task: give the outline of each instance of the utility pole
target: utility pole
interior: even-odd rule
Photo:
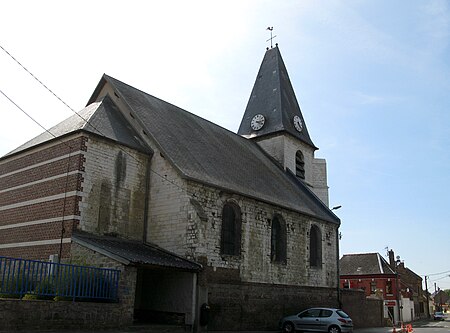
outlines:
[[[427,318],[430,319],[430,315],[429,300],[429,296],[427,284],[427,278],[429,277],[425,276],[425,284],[426,294],[427,306],[426,315],[427,313]]]

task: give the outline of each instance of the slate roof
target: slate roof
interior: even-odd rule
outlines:
[[[290,209],[331,222],[339,224],[340,221],[327,206],[320,201],[305,184],[286,172],[255,143],[178,107],[159,99],[109,76],[104,75],[88,104],[96,101],[103,85],[109,84],[114,88],[114,93],[129,107],[135,118],[139,119],[146,132],[156,143],[164,156],[178,170],[182,177],[273,204]]]
[[[79,244],[87,247],[122,263],[126,265],[142,265],[177,269],[191,271],[198,271],[202,269],[202,265],[188,260],[154,245],[144,243],[110,236],[102,236],[80,231],[74,231],[72,235],[72,240]]]
[[[151,149],[146,145],[129,124],[118,109],[109,96],[105,96],[103,99],[86,107],[76,114],[70,117],[34,138],[10,152],[5,156],[11,155],[43,143],[58,137],[80,130],[86,131],[120,143],[124,145],[144,152],[151,153]]]
[[[339,262],[340,266],[340,276],[355,275],[391,275],[395,274],[395,273],[390,266],[386,260],[378,253],[366,253],[362,254],[347,254],[342,257]]]
[[[340,224],[339,218],[302,182],[297,179],[290,171],[286,171],[255,143],[193,114],[124,83],[104,74],[87,105],[80,113],[82,118],[76,114],[49,130],[57,137],[81,130],[88,131],[142,151],[153,153],[139,135],[130,125],[109,96],[98,96],[103,86],[107,84],[111,86],[115,93],[130,110],[133,115],[142,126],[149,137],[153,139],[163,155],[184,178],[299,212],[331,223]],[[277,47],[265,53],[268,59],[262,63],[273,62],[279,67],[278,73],[280,89],[284,92],[280,101],[276,102],[284,111],[281,124],[285,130],[295,133],[290,122],[285,121],[294,113],[300,112],[286,70]],[[54,139],[49,133],[44,133],[9,153],[7,156]],[[305,127],[299,138],[312,145]]]
[[[237,134],[252,138],[264,136],[280,132],[286,132],[290,134],[316,149],[310,137],[300,108],[278,47],[276,47],[266,51],[264,58],[261,65],[252,91],[239,129]],[[250,125],[252,118],[257,114],[262,114],[265,118],[265,124],[260,130],[256,131],[252,130]],[[303,125],[302,131],[298,133],[293,124],[293,117],[297,115],[301,118]]]

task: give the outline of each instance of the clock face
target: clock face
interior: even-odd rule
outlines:
[[[262,114],[258,114],[254,116],[251,121],[251,128],[254,130],[259,130],[264,126],[265,120],[264,116]]]
[[[298,116],[294,116],[293,120],[294,124],[295,127],[297,131],[301,132],[303,128],[303,124],[301,118]]]

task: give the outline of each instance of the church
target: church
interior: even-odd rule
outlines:
[[[266,50],[238,131],[234,133],[110,76],[103,75],[84,109],[4,156],[0,160],[0,256],[45,260],[58,258],[62,262],[120,269],[121,273],[119,300],[123,307],[124,321],[179,323],[197,330],[239,330],[276,329],[280,317],[313,306],[339,306],[338,239],[340,220],[329,208],[326,161],[315,157],[316,147],[311,139],[278,46]]]

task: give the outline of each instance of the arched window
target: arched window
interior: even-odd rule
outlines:
[[[241,233],[241,211],[239,206],[233,203],[229,202],[224,205],[222,212],[221,244],[221,253],[228,255],[240,255]]]
[[[313,225],[310,230],[310,267],[312,267],[321,268],[322,264],[322,247],[321,234],[320,230],[317,226]]]
[[[296,152],[296,175],[298,178],[305,179],[304,157],[302,152],[300,150]]]
[[[281,216],[275,215],[272,220],[271,241],[271,260],[274,262],[279,262],[286,263],[286,245],[287,241],[286,232],[286,226]]]

